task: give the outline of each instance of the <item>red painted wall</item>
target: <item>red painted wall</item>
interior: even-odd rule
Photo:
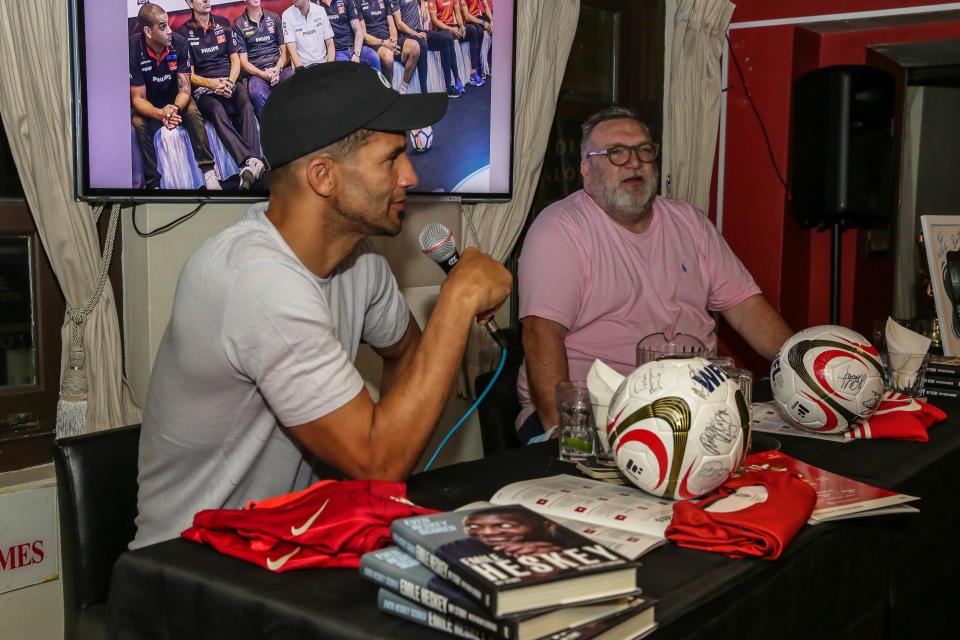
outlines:
[[[758,0],[734,0],[737,7],[731,22],[744,22],[842,13],[891,9],[952,3],[957,0]]]
[[[829,322],[831,231],[804,230],[789,216],[785,189],[777,177],[760,128],[732,59],[729,60],[725,153],[718,161],[724,163],[723,208],[723,235],[754,276],[763,291],[795,330]],[[731,49],[740,64],[748,88],[769,134],[772,155],[785,178],[788,174],[790,108],[792,80],[808,71],[834,64],[865,64],[869,44],[946,39],[960,37],[960,22],[935,22],[905,26],[853,30],[836,29],[824,34],[815,32],[816,25],[785,25],[730,30]],[[848,230],[843,233],[841,305],[840,323],[868,334],[874,319],[885,318],[892,305],[893,258],[869,258],[866,254],[866,231]],[[931,1],[856,0],[842,3],[814,0],[799,3],[776,0],[739,0],[732,23],[909,6],[944,4]],[[767,374],[768,363],[759,358],[729,327],[721,327],[721,348],[759,375]]]

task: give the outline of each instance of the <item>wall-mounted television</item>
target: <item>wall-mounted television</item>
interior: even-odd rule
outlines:
[[[356,10],[369,34],[384,28],[395,10],[406,23],[426,15],[422,30],[427,33],[426,63],[413,70],[407,92],[444,92],[451,96],[447,113],[431,130],[408,133],[408,151],[420,181],[411,193],[461,197],[466,201],[505,200],[512,196],[512,161],[515,0],[310,0],[310,6],[286,0],[152,0],[166,14],[169,31],[158,23],[147,38],[137,17],[146,0],[71,0],[74,107],[76,197],[81,200],[135,202],[166,201],[257,201],[269,196],[269,172],[258,177],[242,170],[260,153],[256,115],[266,82],[255,87],[244,71],[227,92],[198,84],[204,77],[214,80],[229,67],[231,54],[266,68],[274,64],[286,79],[293,70],[290,60],[268,59],[273,46],[284,47],[284,12],[288,12],[287,26],[292,39],[304,38],[298,61],[309,65],[310,26],[323,30],[324,16],[333,36],[336,57],[350,57],[355,20],[344,21],[337,15]],[[431,10],[442,23],[458,2],[463,10],[493,14],[488,29],[472,27],[461,40],[432,25]],[[186,110],[163,111],[185,77],[198,76],[190,85],[191,100]],[[399,37],[391,81],[398,90],[404,79],[403,46],[409,47]],[[387,60],[372,46],[357,64],[370,64],[389,74]],[[265,13],[251,21],[248,12],[257,13],[256,4]],[[208,188],[211,175],[220,190]],[[160,116],[179,115],[178,123]]]

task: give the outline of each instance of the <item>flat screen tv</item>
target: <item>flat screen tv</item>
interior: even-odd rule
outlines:
[[[144,39],[136,17],[146,0],[71,0],[74,104],[76,197],[81,200],[135,202],[166,201],[255,201],[269,197],[269,173],[249,185],[241,180],[243,145],[229,139],[234,134],[251,148],[250,120],[240,115],[217,118],[215,110],[200,109],[189,131],[183,113],[180,126],[164,127],[161,119],[135,129],[135,119],[151,120],[133,108],[134,88],[141,87],[140,100],[145,97],[147,87],[164,88],[163,73],[176,68],[175,85],[183,69],[181,60],[135,47],[130,38]],[[424,80],[427,91],[448,93],[447,81],[455,68],[464,92],[451,100],[445,117],[433,126],[430,135],[408,133],[408,151],[420,180],[412,193],[462,197],[466,201],[505,200],[511,198],[515,0],[485,0],[493,15],[490,33],[485,32],[475,58],[468,37],[445,46],[452,64],[443,65],[444,38],[430,37],[438,51],[428,50]],[[245,29],[248,42],[253,42],[250,24],[241,24],[241,31],[232,29],[248,10],[248,0],[153,0],[167,15],[172,32],[183,34],[191,52],[232,42]],[[422,0],[346,0],[367,11],[375,24],[378,11],[402,10],[402,5],[420,5]],[[198,164],[194,152],[198,135],[205,135],[221,190],[206,189],[209,161]],[[194,3],[208,4],[215,21],[202,33],[190,32]],[[294,5],[292,0],[261,0],[261,8],[280,16]],[[261,19],[255,26],[265,35],[283,31],[282,18],[275,26]],[[394,88],[400,88],[404,68],[398,55],[392,80]],[[437,0],[439,14],[458,1],[470,5],[472,0]],[[419,67],[409,83],[409,93],[421,91]],[[481,84],[471,83],[472,66],[478,59]],[[372,58],[364,52],[369,64],[385,66],[375,52]],[[218,133],[228,119],[235,132]],[[232,91],[246,87],[242,73]],[[191,58],[193,69],[210,62]],[[311,0],[324,13],[324,0]],[[197,86],[193,86],[193,104],[198,104]],[[159,69],[148,81],[144,74]],[[253,62],[253,47],[245,57]],[[426,143],[428,150],[417,150]]]

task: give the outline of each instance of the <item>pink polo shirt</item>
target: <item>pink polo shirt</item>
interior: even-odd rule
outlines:
[[[655,197],[651,227],[637,235],[614,222],[582,189],[548,207],[535,219],[526,237],[519,261],[519,318],[533,315],[560,323],[568,328],[565,343],[571,379],[584,379],[595,358],[599,358],[625,376],[635,368],[635,346],[639,339],[653,332],[672,330],[698,336],[710,349],[716,345],[715,322],[709,312],[726,310],[761,291],[747,270],[735,256],[709,219],[700,211],[683,201]],[[517,426],[533,411],[525,363],[518,378],[518,394],[522,408]]]

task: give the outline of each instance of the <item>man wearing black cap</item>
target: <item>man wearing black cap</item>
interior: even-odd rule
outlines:
[[[270,201],[252,206],[241,221],[207,241],[185,264],[177,287],[171,319],[159,347],[144,410],[140,443],[137,547],[177,536],[200,509],[241,507],[248,502],[303,489],[318,479],[327,465],[352,478],[404,479],[415,465],[444,406],[474,318],[486,321],[510,292],[510,275],[500,264],[474,249],[467,249],[445,281],[422,336],[387,265],[365,239],[372,235],[395,235],[402,227],[407,189],[418,181],[406,153],[405,130],[435,123],[445,112],[447,98],[441,94],[399,95],[380,73],[361,63],[333,62],[302,70],[275,88],[262,111],[262,143],[270,174]],[[361,338],[384,358],[380,399],[374,403],[353,364]]]

